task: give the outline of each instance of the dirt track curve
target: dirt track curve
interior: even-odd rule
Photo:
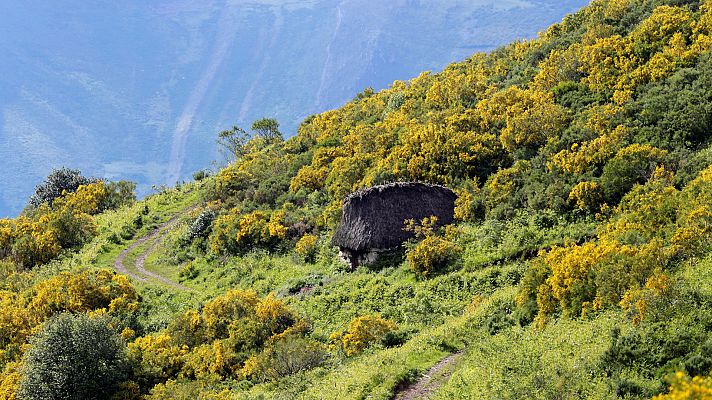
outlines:
[[[171,229],[179,222],[179,218],[186,213],[191,211],[194,208],[191,208],[173,217],[150,232],[146,235],[136,240],[119,254],[114,263],[114,267],[118,273],[124,274],[138,281],[146,282],[150,279],[158,281],[164,284],[180,290],[190,290],[189,288],[151,271],[145,269],[145,261],[148,256],[155,251],[165,238]],[[153,242],[144,252],[140,254],[136,260],[135,265],[138,275],[128,270],[124,263],[125,259],[129,253],[138,247],[143,245],[148,242]]]
[[[455,369],[455,364],[459,361],[463,354],[462,352],[457,352],[446,357],[431,368],[427,373],[422,376],[415,382],[407,386],[396,395],[395,400],[405,400],[428,399],[438,389],[449,380]]]

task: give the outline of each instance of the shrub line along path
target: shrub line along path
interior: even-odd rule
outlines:
[[[115,270],[120,273],[142,282],[148,282],[149,278],[153,279],[173,288],[181,290],[191,290],[189,288],[161,275],[145,269],[145,262],[148,256],[156,250],[160,244],[164,241],[170,230],[178,224],[180,217],[196,208],[192,207],[185,211],[174,216],[142,237],[136,240],[119,254],[115,260],[114,265]],[[138,247],[143,245],[148,242],[152,242],[150,246],[138,256],[135,262],[135,266],[137,274],[130,271],[123,262],[129,253]]]
[[[444,358],[432,367],[427,373],[423,375],[416,381],[406,386],[397,393],[395,400],[405,400],[428,399],[443,385],[448,381],[454,372],[457,364],[463,356],[463,352],[456,352]]]

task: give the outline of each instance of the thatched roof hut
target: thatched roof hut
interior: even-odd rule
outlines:
[[[436,216],[440,225],[452,224],[454,213],[455,192],[443,186],[416,182],[400,182],[376,186],[353,193],[344,200],[341,222],[332,239],[332,244],[340,248],[344,256],[350,260],[353,267],[359,264],[359,256],[373,252],[397,248],[404,242],[413,237],[413,233],[404,230],[404,221],[411,219],[418,221],[431,216]]]

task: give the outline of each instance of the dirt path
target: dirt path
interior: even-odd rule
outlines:
[[[146,235],[138,239],[121,252],[114,262],[114,266],[117,271],[139,281],[145,282],[150,278],[158,281],[164,284],[180,290],[191,290],[185,286],[171,280],[165,277],[145,269],[145,261],[148,256],[156,250],[158,246],[162,243],[169,232],[179,222],[179,218],[186,213],[191,211],[194,208],[191,208],[173,217],[150,232]],[[136,270],[140,275],[130,272],[124,263],[125,259],[130,252],[152,240],[152,244],[142,253],[138,257],[135,262]]]
[[[130,245],[130,246],[123,250],[120,253],[115,260],[114,265],[115,270],[119,273],[126,275],[135,280],[142,281],[146,282],[146,279],[135,274],[129,271],[124,264],[124,261],[129,252],[147,241],[149,237],[143,237]]]
[[[455,369],[457,362],[462,358],[463,352],[457,352],[446,357],[431,368],[427,373],[422,376],[415,382],[406,386],[395,397],[396,400],[406,400],[427,399],[445,383],[449,380]]]

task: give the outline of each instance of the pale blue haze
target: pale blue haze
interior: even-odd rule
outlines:
[[[17,215],[35,186],[55,166],[79,168],[88,176],[136,180],[143,195],[154,185],[171,184],[220,159],[215,142],[216,132],[235,124],[246,126],[253,120],[264,116],[278,118],[286,135],[293,135],[300,121],[311,114],[339,106],[366,87],[384,88],[395,80],[410,79],[426,69],[436,71],[475,52],[486,51],[519,38],[529,38],[588,1],[516,0],[328,0],[182,1],[0,0],[0,217]]]

